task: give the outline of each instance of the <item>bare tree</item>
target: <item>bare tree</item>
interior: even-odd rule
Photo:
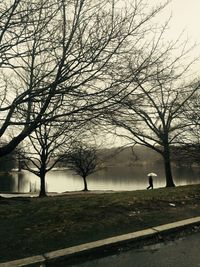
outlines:
[[[131,45],[135,47],[135,52],[147,33],[151,30],[149,22],[165,5],[157,7],[146,14],[144,1],[134,1],[129,8],[122,8],[117,1],[63,0],[15,0],[11,1],[1,1],[0,5],[1,31],[0,29],[1,81],[0,110],[1,114],[0,137],[7,136],[8,143],[0,148],[0,156],[8,154],[25,138],[43,123],[54,120],[59,120],[68,122],[89,120],[94,117],[98,116],[99,112],[113,104],[112,95],[116,96],[123,87],[124,78],[119,75],[120,69],[111,70],[130,49]],[[50,116],[56,109],[62,107],[54,117]],[[8,138],[11,131],[13,138]],[[114,90],[120,86],[120,90]]]
[[[84,188],[83,191],[88,191],[87,180],[88,176],[96,171],[98,165],[98,161],[97,150],[94,146],[83,144],[85,143],[79,142],[75,142],[70,153],[67,154],[66,163],[68,167],[72,170],[78,175],[80,175],[83,179],[84,184]]]
[[[172,160],[176,165],[180,167],[185,166],[191,168],[196,165],[199,165],[200,167],[200,152],[199,154],[200,148],[200,144],[198,143],[187,143],[181,142],[181,144],[177,144],[177,145],[172,147],[171,150],[171,156]]]
[[[27,170],[34,174],[40,178],[40,190],[39,197],[46,197],[46,174],[60,162],[63,161],[66,156],[67,151],[69,150],[72,142],[72,126],[67,126],[63,124],[57,124],[53,122],[39,126],[28,138],[28,142],[23,141],[24,145],[23,147],[22,144],[18,154],[20,155],[21,160],[23,160],[22,169]],[[73,139],[75,135],[74,133]]]
[[[182,120],[182,108],[200,88],[199,83],[193,83],[194,86],[191,89],[191,82],[187,80],[189,73],[189,68],[192,62],[186,66],[181,63],[182,61],[188,53],[184,45],[183,49],[179,46],[180,55],[178,56],[171,55],[172,50],[175,49],[174,44],[170,44],[167,48],[159,48],[158,53],[149,53],[149,71],[144,71],[141,76],[135,75],[135,62],[130,61],[128,69],[132,74],[131,85],[137,89],[130,93],[119,105],[118,109],[113,110],[110,116],[110,121],[117,127],[124,130],[119,134],[132,142],[142,145],[154,150],[162,156],[164,161],[164,166],[166,178],[166,187],[171,187],[175,186],[172,175],[170,154],[171,146],[177,142],[177,139],[186,129],[187,124]]]
[[[199,143],[200,145],[200,94],[199,89],[189,100],[183,108],[183,120],[186,120],[187,126],[188,126],[186,135],[185,136],[186,140],[187,138],[188,135],[188,139],[187,141],[190,143]]]
[[[179,148],[178,146],[179,151],[178,155],[182,154],[184,159],[191,165],[194,163],[199,164],[200,164],[200,94],[198,90],[190,99],[189,99],[182,109],[182,120],[187,126],[185,130],[179,138]]]

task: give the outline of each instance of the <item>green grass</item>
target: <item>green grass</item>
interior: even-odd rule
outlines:
[[[70,195],[51,197],[41,199],[37,198],[24,198],[0,199],[0,262],[35,255],[54,250],[117,235],[139,230],[153,226],[200,215],[200,185],[192,185],[173,188],[167,188],[152,190],[144,190],[128,192],[96,194],[92,193],[82,193],[74,195]],[[175,207],[171,207],[169,203],[174,203]]]

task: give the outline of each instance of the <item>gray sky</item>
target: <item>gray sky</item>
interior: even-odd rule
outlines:
[[[196,42],[200,43],[200,28],[199,30],[200,22],[200,0],[171,0],[171,2],[162,13],[162,14],[158,16],[158,21],[159,19],[161,23],[163,21],[171,14],[173,15],[172,16],[170,24],[169,37],[173,38],[177,37],[185,28],[185,35],[193,41],[198,41]],[[160,0],[148,0],[150,5],[152,5],[165,2],[166,1]]]
[[[186,64],[190,62],[194,59],[197,59],[191,67],[191,72],[195,77],[200,76],[200,16],[200,0],[172,0],[165,9],[156,16],[155,21],[162,25],[171,17],[168,29],[164,36],[167,40],[171,41],[176,40],[181,36],[180,41],[183,42],[187,40],[187,49],[195,46],[189,53],[185,62]],[[167,2],[164,0],[146,0],[149,6],[153,7],[153,6],[161,4]],[[178,53],[178,49],[177,51],[174,53]]]

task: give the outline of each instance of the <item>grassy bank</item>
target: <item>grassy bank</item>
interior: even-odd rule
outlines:
[[[200,215],[200,185],[193,185],[174,188],[165,188],[148,191],[144,190],[130,192],[110,193],[101,194],[83,193],[72,195],[50,197],[42,199],[36,198],[24,198],[0,199],[0,262],[40,254],[45,252],[63,248],[112,236],[139,230],[153,226],[188,218]]]

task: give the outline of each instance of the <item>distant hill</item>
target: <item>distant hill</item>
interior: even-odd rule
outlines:
[[[101,158],[105,160],[105,165],[108,166],[117,166],[124,165],[122,166],[141,165],[155,163],[155,162],[162,161],[162,159],[160,155],[154,151],[150,149],[143,146],[138,145],[133,148],[131,147],[121,148],[117,148],[103,149],[99,151],[99,154]]]

